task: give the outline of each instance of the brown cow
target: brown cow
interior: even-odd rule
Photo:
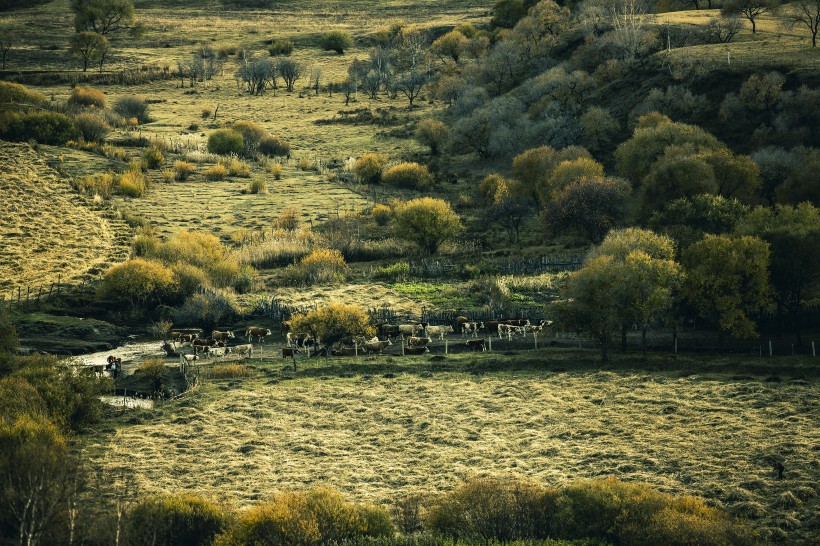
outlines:
[[[429,353],[429,348],[423,346],[421,347],[411,347],[407,346],[404,350],[405,355],[420,355],[424,354]]]
[[[280,332],[283,336],[284,335],[291,331],[292,324],[290,320],[283,320],[280,324]]]
[[[299,349],[295,347],[282,347],[282,358],[285,358],[292,357],[296,354],[300,353]]]
[[[245,338],[251,341],[254,336],[255,336],[259,342],[264,343],[264,338],[267,336],[272,334],[272,331],[270,329],[261,327],[248,327],[245,333]]]
[[[212,333],[211,338],[215,340],[225,342],[229,339],[233,339],[235,336],[232,331],[222,331],[214,330]]]
[[[486,341],[483,337],[478,339],[471,339],[466,341],[466,345],[470,348],[471,351],[476,351],[480,349],[482,351],[486,351]]]
[[[455,332],[459,333],[463,333],[464,328],[466,324],[470,322],[470,318],[463,316],[457,316],[454,320],[455,328]]]
[[[409,337],[407,346],[412,347],[420,347],[425,346],[432,341],[430,337]]]

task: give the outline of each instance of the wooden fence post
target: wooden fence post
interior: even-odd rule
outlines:
[[[773,341],[769,340],[769,356],[772,357],[773,355],[772,342]]]

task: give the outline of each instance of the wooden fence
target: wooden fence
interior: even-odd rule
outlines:
[[[25,289],[19,286],[17,288],[5,293],[0,293],[0,309],[7,308],[23,308],[48,303],[52,303],[57,301],[62,297],[75,296],[83,293],[94,286],[93,282],[85,279],[78,284],[64,284],[58,275],[58,280],[47,285],[42,285],[33,287],[27,285]]]
[[[546,255],[541,257],[513,259],[486,263],[486,269],[505,275],[528,275],[552,272],[575,271],[581,268],[583,263],[583,258],[579,256]],[[422,278],[430,278],[451,277],[460,270],[459,266],[450,260],[445,258],[439,259],[426,259],[416,262],[408,262],[410,276]]]

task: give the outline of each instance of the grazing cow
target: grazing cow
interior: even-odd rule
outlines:
[[[455,327],[455,331],[458,332],[463,333],[465,325],[470,322],[470,319],[464,316],[457,316],[454,320]]]
[[[512,326],[523,327],[530,325],[530,321],[527,319],[509,319],[505,320],[500,322],[502,322]]]
[[[258,342],[264,343],[264,338],[267,336],[272,334],[271,330],[267,328],[257,327],[248,327],[245,333],[245,338],[249,340],[249,341],[253,341],[253,337],[256,337]]]
[[[479,322],[468,322],[463,325],[462,330],[462,336],[465,337],[469,334],[473,337],[477,337],[479,330],[484,327],[484,324]]]
[[[528,325],[524,327],[524,331],[527,333],[541,333],[543,330],[543,325],[539,324],[540,325]]]
[[[391,337],[396,337],[400,335],[400,330],[398,325],[388,324],[382,324],[380,327],[380,332],[383,336],[388,338]]]
[[[235,338],[235,334],[231,331],[227,331],[221,332],[223,331],[214,330],[212,333],[211,338],[215,340],[225,342],[229,339]]]
[[[251,359],[253,351],[253,344],[244,344],[242,345],[237,345],[232,347],[228,347],[227,350],[228,353],[236,354],[240,356],[246,356]]]
[[[226,355],[227,349],[226,347],[204,347],[204,353],[206,357],[222,357]]]
[[[466,341],[466,345],[470,348],[471,351],[479,351],[477,350],[486,351],[486,341],[483,337],[478,339],[471,339]]]
[[[424,346],[418,347],[411,347],[407,346],[404,351],[405,355],[420,355],[424,354],[429,353],[429,348]]]
[[[553,323],[553,321],[551,320],[541,319],[539,322],[539,327],[540,325],[543,329],[544,328],[551,326]]]
[[[295,347],[282,347],[282,358],[294,357],[296,354],[301,353],[299,349]]]
[[[392,345],[392,342],[388,339],[381,341],[375,336],[370,340],[365,342],[364,346],[368,351],[373,352],[377,352],[381,353],[386,347]]]
[[[292,324],[290,320],[283,320],[280,325],[280,332],[283,336],[284,335],[291,331],[291,326]]]
[[[293,344],[300,348],[305,348],[313,345],[314,341],[312,335],[305,333],[298,333],[294,334],[290,331],[287,335],[287,339],[289,344]]]
[[[194,354],[186,354],[180,353],[179,355],[182,363],[183,360],[185,364],[195,361],[199,360],[199,359],[198,355]]]
[[[201,338],[193,340],[192,344],[195,349],[198,347],[205,347],[213,345],[215,342],[212,340],[208,338]]]
[[[79,367],[79,375],[83,376],[98,377],[102,377],[104,373],[104,365],[89,365]]]
[[[178,331],[172,331],[170,334],[171,341],[175,343],[178,342],[191,342],[199,336],[195,333],[186,333]]]
[[[163,343],[162,347],[161,347],[168,357],[176,357],[180,355],[180,354],[175,347],[170,344],[166,342],[167,343]]]
[[[408,338],[408,347],[416,347],[425,346],[432,341],[430,337],[412,337],[412,336]]]
[[[453,327],[449,325],[444,326],[426,326],[426,334],[428,337],[438,335],[440,340],[443,341],[445,336],[449,333],[453,333]]]
[[[415,324],[404,324],[398,326],[400,334],[403,336],[415,336],[423,331],[424,328],[421,324],[417,323]]]
[[[499,325],[503,322],[498,320],[492,320],[484,322],[485,331],[490,335],[498,333],[499,329]]]

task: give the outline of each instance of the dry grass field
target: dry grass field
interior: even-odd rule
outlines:
[[[20,287],[24,295],[27,287],[48,290],[52,282],[56,282],[59,275],[64,283],[75,281],[86,275],[96,276],[110,265],[121,261],[128,253],[129,236],[125,225],[100,206],[96,206],[74,192],[68,181],[47,165],[41,156],[26,144],[1,143],[0,149],[0,217],[0,291],[4,296]]]
[[[817,524],[819,413],[817,384],[801,381],[765,382],[759,379],[647,372],[606,372],[528,371],[479,374],[436,372],[436,363],[426,359],[391,365],[396,377],[383,376],[384,364],[357,364],[346,377],[338,377],[341,366],[282,381],[274,363],[251,379],[209,382],[187,397],[135,418],[131,413],[112,430],[96,432],[89,448],[94,463],[132,469],[143,492],[194,491],[240,506],[263,500],[275,491],[329,484],[358,499],[388,504],[407,492],[446,490],[470,474],[515,474],[556,484],[587,477],[611,476],[650,483],[662,490],[700,495],[772,532],[774,537],[805,538]],[[546,364],[573,361],[573,353],[542,352]],[[477,357],[463,355],[447,360],[469,368]],[[781,460],[787,470],[783,480],[778,480],[772,466]],[[481,361],[502,357],[485,355]]]

